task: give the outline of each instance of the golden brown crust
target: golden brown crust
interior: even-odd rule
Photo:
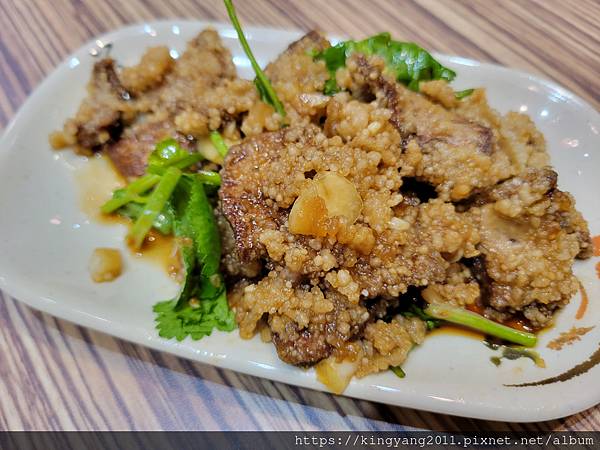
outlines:
[[[75,124],[75,139],[77,144],[85,149],[96,150],[108,143],[118,139],[125,123],[125,112],[128,108],[126,103],[129,98],[129,94],[121,84],[116,73],[114,59],[103,59],[94,64],[92,75],[88,88],[89,97],[82,104],[78,111],[74,120]]]
[[[286,146],[299,145],[309,145],[314,142],[314,136],[319,131],[315,128],[300,129],[292,128],[286,128],[276,132],[264,133],[259,136],[247,139],[241,144],[231,147],[224,163],[226,169],[222,173],[222,186],[219,192],[222,211],[232,227],[242,260],[249,261],[257,259],[265,254],[264,245],[260,243],[259,237],[261,233],[267,230],[277,230],[287,217],[285,210],[281,210],[263,190],[263,181],[268,162],[277,161],[283,152],[282,148]]]
[[[572,197],[556,188],[557,174],[549,169],[528,169],[521,175],[504,182],[477,196],[474,207],[467,212],[479,226],[481,241],[478,247],[482,254],[471,266],[482,287],[482,303],[494,309],[487,312],[494,315],[494,311],[511,314],[521,311],[534,326],[541,327],[548,324],[554,310],[566,304],[578,289],[577,281],[571,270],[571,264],[574,258],[587,250],[586,241],[582,236],[589,236],[587,226],[575,209]]]
[[[368,58],[360,54],[351,55],[348,64],[348,70],[351,76],[348,88],[364,92],[366,89],[376,96],[382,105],[392,110],[391,122],[398,130],[406,142],[415,140],[423,157],[417,169],[417,177],[435,185],[442,198],[456,201],[466,198],[475,190],[490,186],[511,175],[510,161],[504,153],[497,151],[496,139],[493,132],[488,126],[471,120],[454,111],[432,102],[425,97],[396,82],[384,73],[383,61],[375,57]]]
[[[173,134],[177,133],[194,138],[199,138],[208,134],[210,130],[221,129],[227,138],[240,139],[235,122],[257,102],[257,96],[252,82],[237,79],[229,50],[224,46],[215,30],[206,29],[188,43],[187,48],[177,60],[172,59],[166,47],[149,48],[138,65],[118,71],[112,59],[104,59],[96,62],[88,88],[88,95],[73,118],[68,120],[63,130],[52,135],[51,140],[55,148],[70,146],[90,151],[109,149],[108,153],[124,176],[136,176],[142,174],[148,149],[145,137],[151,138],[160,127],[154,124],[160,122]],[[125,130],[123,142],[119,142]],[[264,125],[261,121],[260,132]]]

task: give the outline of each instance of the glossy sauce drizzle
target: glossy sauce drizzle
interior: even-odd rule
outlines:
[[[81,209],[90,219],[96,222],[107,223],[126,223],[127,220],[117,215],[105,215],[101,213],[100,208],[105,202],[111,198],[114,190],[124,186],[126,182],[117,172],[108,158],[104,157],[99,153],[88,158],[88,162],[76,171],[75,177],[79,190],[79,201]]]
[[[485,340],[485,335],[477,331],[471,329],[465,328],[451,324],[444,324],[428,333],[429,336],[436,335],[451,335],[465,337],[481,341]]]
[[[126,185],[126,181],[120,176],[108,158],[99,154],[90,157],[87,163],[77,171],[75,176],[79,189],[79,200],[82,211],[93,221],[105,224],[122,224],[129,225],[132,220],[115,214],[107,215],[101,213],[100,208],[105,202],[111,198],[114,190]],[[165,236],[152,231],[144,243],[140,251],[130,250],[135,257],[160,265],[171,276],[176,277],[180,270],[180,261],[175,243],[175,239],[171,236]]]
[[[538,331],[533,328],[529,322],[523,317],[512,317],[503,322],[497,322],[510,327],[521,331],[530,332],[534,332]],[[474,304],[467,305],[466,309],[470,311],[485,317],[484,311],[484,307],[478,303],[472,303]]]

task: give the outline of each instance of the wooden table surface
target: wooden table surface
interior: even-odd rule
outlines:
[[[562,420],[526,425],[471,420],[416,411],[329,395],[226,371],[166,355],[67,323],[26,307],[0,292],[0,429],[71,430],[107,429],[116,430],[163,429],[230,430],[302,430],[395,430],[411,427],[439,430],[600,430],[600,406]],[[435,1],[431,0],[381,1],[349,0],[237,0],[238,13],[243,23],[309,30],[316,27],[331,33],[360,37],[387,29],[397,38],[419,42],[428,49],[516,67],[558,82],[600,109],[600,3],[596,0]],[[29,94],[60,61],[92,37],[125,24],[165,18],[177,18],[226,21],[226,11],[219,0],[0,0],[0,127],[5,127]]]

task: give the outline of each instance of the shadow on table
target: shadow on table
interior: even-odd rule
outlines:
[[[332,412],[340,417],[346,426],[356,424],[357,420],[344,420],[349,418],[383,422],[379,424],[373,424],[374,428],[391,429],[411,428],[453,432],[466,431],[522,431],[541,432],[569,428],[569,423],[578,423],[586,412],[565,419],[526,424],[486,421],[425,412],[339,396],[271,381],[214,367],[150,349],[115,338],[105,334],[77,326],[40,312],[24,308],[29,310],[41,326],[55,327],[59,332],[84,341],[89,345],[99,346],[110,351],[121,352],[125,357],[137,359],[136,371],[149,371],[147,363],[164,369],[199,378],[206,381],[219,384],[258,395]],[[200,395],[198,391],[187,391],[181,395]],[[169,389],[177,388],[170,384]]]

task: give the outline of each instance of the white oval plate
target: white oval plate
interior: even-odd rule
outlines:
[[[48,145],[48,133],[61,127],[65,119],[73,114],[83,97],[94,59],[88,53],[99,42],[113,44],[111,55],[123,64],[134,64],[148,45],[168,44],[175,56],[184,49],[186,42],[209,23],[172,21],[131,26],[105,35],[83,46],[63,63],[31,94],[0,140],[0,288],[34,308],[123,339],[205,363],[295,385],[324,390],[312,370],[304,370],[284,364],[277,357],[273,347],[256,338],[245,342],[236,333],[216,333],[198,342],[159,339],[154,327],[152,304],[175,295],[178,288],[157,265],[127,257],[125,274],[111,284],[93,284],[86,266],[94,247],[123,248],[124,227],[119,225],[103,225],[92,221],[80,208],[78,186],[74,178],[87,161],[69,152],[53,152]],[[544,379],[561,373],[582,362],[598,349],[600,327],[596,327],[579,341],[559,353],[545,348],[550,340],[573,326],[596,326],[600,317],[600,284],[592,260],[575,263],[575,271],[592,300],[587,313],[581,321],[574,318],[580,299],[578,294],[558,318],[556,328],[541,336],[538,350],[546,361],[547,369],[536,368],[529,359],[507,361],[496,367],[488,360],[493,353],[479,341],[455,335],[434,335],[412,353],[404,367],[407,377],[401,380],[389,372],[352,381],[344,394],[353,397],[443,413],[487,419],[511,421],[537,421],[566,416],[600,403],[600,370],[598,366],[570,380],[541,386],[520,388],[504,386]],[[487,88],[490,103],[502,113],[513,110],[529,113],[546,137],[554,166],[558,169],[560,187],[575,195],[577,206],[589,222],[593,234],[600,234],[600,115],[575,95],[554,84],[522,72],[456,57],[438,55],[440,61],[457,71],[456,89],[480,86]],[[245,32],[259,61],[263,66],[302,33],[247,26]],[[213,23],[233,53],[235,64],[243,78],[254,76],[232,27]]]

